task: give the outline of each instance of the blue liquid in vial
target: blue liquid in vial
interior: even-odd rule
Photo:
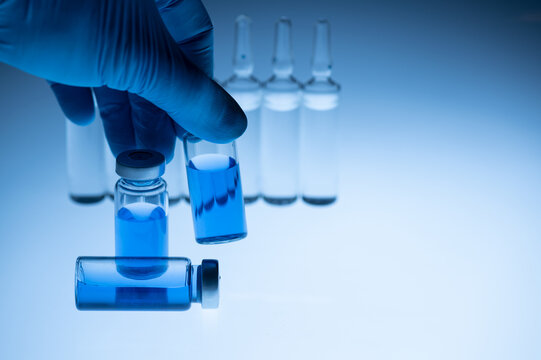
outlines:
[[[76,305],[79,310],[185,310],[191,307],[191,292],[189,275],[184,268],[175,267],[172,271],[176,283],[171,282],[171,276],[164,275],[168,270],[167,259],[157,260],[152,259],[144,260],[139,260],[132,258],[117,258],[116,263],[117,271],[101,264],[94,266],[89,266],[85,269],[80,270],[76,285]],[[147,274],[137,278],[128,276],[118,269],[124,268],[138,269],[141,276],[143,269],[151,269]],[[157,268],[162,270],[156,273]]]
[[[121,286],[117,287],[103,286],[99,284],[91,285],[82,283],[78,283],[76,288],[78,301],[77,308],[81,310],[185,310],[191,307],[190,288],[187,286],[172,288],[142,287],[131,287]]]
[[[192,157],[187,167],[187,173],[196,241],[203,244],[219,243],[232,241],[244,238],[247,232],[245,218],[243,197],[240,179],[238,163],[231,157],[219,154],[204,154]]]
[[[167,216],[163,208],[149,203],[139,202],[125,205],[117,213],[115,217],[116,245],[116,256],[133,257],[139,256],[150,257],[168,257],[168,234]]]

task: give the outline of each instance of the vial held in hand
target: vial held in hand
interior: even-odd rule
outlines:
[[[244,205],[240,174],[236,153],[235,143],[217,144],[205,141],[192,136],[186,136],[184,142],[188,182],[196,242],[203,244],[214,244],[234,241],[246,237],[247,233]]]

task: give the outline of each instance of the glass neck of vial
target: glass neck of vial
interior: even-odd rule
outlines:
[[[143,180],[134,180],[123,178],[120,179],[119,182],[123,187],[133,190],[151,190],[161,186],[163,181],[159,176],[159,178]]]
[[[287,78],[291,76],[293,72],[292,41],[291,43],[291,21],[287,18],[282,17],[276,24],[275,31],[275,44],[273,60],[273,72],[276,77],[281,78]]]
[[[191,270],[190,276],[191,284],[190,294],[191,302],[194,303],[201,303],[201,294],[202,290],[201,285],[201,272],[200,265],[192,265],[190,270]]]

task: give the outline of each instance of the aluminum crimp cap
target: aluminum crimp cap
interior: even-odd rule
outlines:
[[[116,173],[121,177],[130,180],[140,181],[156,179],[164,174],[165,170],[165,157],[159,152],[147,149],[138,149],[121,152],[116,159]]]
[[[201,304],[202,308],[210,309],[214,308],[218,308],[219,304],[219,270],[218,261],[213,259],[203,259],[201,266]]]

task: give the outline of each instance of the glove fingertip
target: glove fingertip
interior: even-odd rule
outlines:
[[[69,120],[78,125],[88,125],[94,120],[95,116],[94,102],[91,89],[86,87],[75,87],[53,82],[49,82],[52,90],[64,114]]]
[[[247,118],[244,112],[235,100],[228,94],[224,90],[225,95],[229,98],[226,102],[227,105],[223,107],[221,115],[216,124],[219,130],[214,133],[215,137],[214,142],[223,143],[231,142],[241,136],[247,128]]]

